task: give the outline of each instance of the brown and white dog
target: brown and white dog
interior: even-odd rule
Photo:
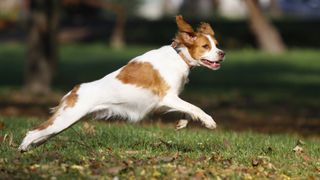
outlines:
[[[224,57],[225,53],[216,47],[217,43],[214,37],[214,32],[208,23],[201,23],[196,32],[187,22],[183,20],[182,16],[176,16],[176,22],[179,30],[172,44],[148,52],[131,60],[127,65],[107,75],[99,80],[75,86],[70,92],[65,95],[51,117],[46,121],[33,130],[29,131],[19,147],[20,151],[25,151],[29,149],[30,145],[37,145],[42,143],[49,138],[59,133],[78,121],[82,117],[90,113],[97,113],[98,118],[120,117],[135,122],[141,120],[148,114],[159,109],[164,109],[167,111],[178,111],[187,115],[193,120],[199,120],[208,128],[212,129],[216,128],[216,124],[212,117],[207,114],[199,108],[179,98],[179,94],[182,90],[186,82],[191,67],[198,66],[204,66],[216,71],[220,68],[220,64]],[[177,130],[186,126],[188,121],[186,119],[178,121]]]

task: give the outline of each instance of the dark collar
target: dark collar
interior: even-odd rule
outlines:
[[[178,47],[175,45],[174,44],[174,43],[171,45],[173,48],[177,53],[178,54],[179,54],[182,60],[188,65],[189,69],[191,69],[193,67],[189,62],[188,60]]]

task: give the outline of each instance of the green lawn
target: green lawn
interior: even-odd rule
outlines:
[[[257,129],[264,132],[298,132],[304,134],[318,134],[320,125],[320,59],[320,51],[316,49],[292,49],[282,55],[271,55],[251,49],[226,50],[226,60],[219,71],[212,71],[205,68],[194,68],[189,77],[190,81],[186,86],[181,96],[185,99],[202,108],[209,114],[213,114],[218,124],[231,129]],[[59,97],[77,84],[98,79],[124,65],[129,60],[153,48],[145,47],[131,46],[122,50],[113,50],[101,43],[92,44],[66,44],[59,47],[60,59],[57,72],[53,84],[54,91],[62,93]],[[23,69],[25,50],[23,44],[0,44],[0,72],[5,75],[0,78],[0,100],[7,103],[0,104],[12,110],[12,106],[20,105],[18,101],[11,104],[11,92],[20,88],[23,81]],[[21,105],[24,111],[33,111],[38,108],[34,103]],[[53,102],[42,105],[41,112],[57,104],[60,98],[56,98]]]
[[[188,101],[200,107],[213,116],[218,124],[218,130],[210,131],[203,128],[188,128],[178,132],[173,129],[174,123],[163,124],[155,122],[151,125],[95,122],[81,122],[38,148],[23,154],[17,153],[17,147],[27,130],[46,118],[33,119],[24,117],[9,117],[4,114],[33,114],[41,111],[47,113],[47,109],[57,104],[60,97],[57,93],[50,103],[33,103],[46,98],[42,97],[24,99],[24,95],[16,95],[23,81],[23,69],[25,50],[22,44],[0,44],[0,71],[2,75],[0,79],[0,179],[19,178],[37,178],[62,177],[97,178],[104,177],[111,178],[117,176],[125,178],[154,177],[158,179],[189,178],[216,177],[216,179],[227,177],[248,179],[261,177],[279,179],[298,178],[320,178],[320,143],[319,139],[320,123],[320,51],[308,49],[292,49],[282,55],[271,55],[250,49],[227,51],[226,60],[219,71],[213,71],[203,68],[195,68],[190,75],[190,82],[181,96]],[[102,44],[68,44],[61,46],[59,66],[53,84],[54,92],[64,93],[78,83],[95,80],[124,65],[127,61],[152,48],[150,47],[131,47],[118,51],[113,50]],[[300,138],[305,142],[301,145],[303,152],[293,152]],[[166,119],[171,119],[170,114]]]
[[[294,152],[293,150],[299,140],[298,136],[284,134],[280,135],[266,135],[250,132],[238,133],[221,129],[212,131],[201,128],[181,130],[177,132],[172,127],[160,124],[156,125],[131,124],[96,122],[81,122],[39,147],[26,153],[17,152],[17,146],[28,129],[39,123],[39,120],[23,118],[1,118],[0,145],[0,179],[21,178],[65,178],[69,177],[76,178],[111,178],[116,176],[124,178],[144,178],[149,179],[153,177],[158,179],[187,178],[193,177],[198,178],[222,178],[226,177],[237,178],[272,178],[276,179],[303,178],[320,178],[320,142],[316,139],[305,139],[300,146],[304,152]]]

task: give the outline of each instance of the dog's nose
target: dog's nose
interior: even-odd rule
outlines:
[[[225,52],[223,51],[219,51],[218,54],[222,59],[225,55]]]

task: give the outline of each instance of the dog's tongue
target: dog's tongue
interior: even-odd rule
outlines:
[[[215,62],[214,62],[210,64],[210,67],[215,68],[219,68],[220,66],[220,64]]]

